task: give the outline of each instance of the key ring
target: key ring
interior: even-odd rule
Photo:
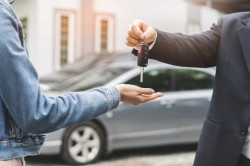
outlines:
[[[147,34],[145,34],[145,42],[141,39],[140,38],[140,43],[144,43],[147,44]]]

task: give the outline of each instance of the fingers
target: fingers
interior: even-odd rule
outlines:
[[[132,29],[132,25],[129,25],[128,32],[128,34],[127,35],[138,40],[140,40],[140,36],[137,36],[133,30]]]
[[[134,22],[131,27],[132,30],[137,37],[141,38],[142,34],[143,36],[143,30],[142,32],[143,28],[142,30],[143,26],[143,22],[141,21],[137,21],[139,20],[135,21]]]
[[[140,94],[149,95],[153,94],[156,92],[152,89],[150,88],[139,88],[138,91],[139,94],[142,95]]]
[[[141,94],[141,96],[145,97],[149,97],[153,95],[157,95],[155,96],[160,97],[164,96],[162,93],[158,92],[157,93],[149,95],[147,94]]]
[[[130,47],[138,47],[140,43],[140,37],[136,35],[136,34],[132,29],[132,25],[129,25],[128,31],[125,42],[126,42],[126,45]]]
[[[163,96],[164,95],[160,93],[156,93],[148,97],[146,97],[146,101],[150,101]]]
[[[126,39],[126,44],[131,46],[132,45],[134,46],[138,44],[139,42],[140,44],[140,40],[145,38],[145,34],[144,33],[147,29],[148,25],[145,23],[141,21],[137,20],[131,25],[129,25],[128,31]]]
[[[129,26],[126,38],[126,45],[132,47],[138,47],[141,41],[141,40],[147,43],[150,43],[154,41],[157,37],[157,33],[155,29],[150,26],[146,23],[142,21],[138,20],[137,20],[131,25],[129,25]]]
[[[129,42],[126,40],[126,45],[130,47],[138,47],[138,46],[134,44]]]
[[[156,93],[149,95],[141,95],[141,99],[143,102],[147,102],[155,99],[161,97],[163,97],[163,94],[159,92],[157,93]]]
[[[163,97],[164,96],[163,93],[158,92],[156,93],[155,93],[149,97],[151,97],[151,101],[152,100],[159,97]]]
[[[136,100],[131,103],[132,105],[136,106],[143,103],[150,101],[163,96],[163,94],[161,93],[154,93],[150,95],[147,95],[143,94],[138,96]]]
[[[140,42],[141,41],[133,37],[129,36],[127,36],[126,39],[127,42],[132,44],[135,45],[139,44]]]

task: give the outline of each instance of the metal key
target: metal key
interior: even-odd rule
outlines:
[[[140,78],[140,82],[143,83],[143,77],[144,71],[144,67],[139,68],[141,69]]]
[[[149,47],[146,43],[142,42],[141,43],[138,50],[138,66],[140,66],[141,73],[140,78],[140,82],[143,83],[143,79],[144,67],[147,67],[148,65],[149,51]]]

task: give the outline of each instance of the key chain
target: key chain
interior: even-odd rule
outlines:
[[[140,39],[140,43],[141,42],[139,46],[138,53],[138,65],[140,68],[140,82],[143,83],[143,77],[144,71],[144,67],[147,67],[148,65],[149,51],[149,47],[147,43],[147,34],[146,37],[145,42],[142,41],[142,39]]]

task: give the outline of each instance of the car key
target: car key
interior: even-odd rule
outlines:
[[[140,66],[141,71],[140,78],[140,82],[143,83],[143,79],[144,67],[147,67],[148,65],[149,52],[149,48],[148,44],[147,44],[143,42],[141,42],[140,46],[139,44],[138,53],[138,66]]]

